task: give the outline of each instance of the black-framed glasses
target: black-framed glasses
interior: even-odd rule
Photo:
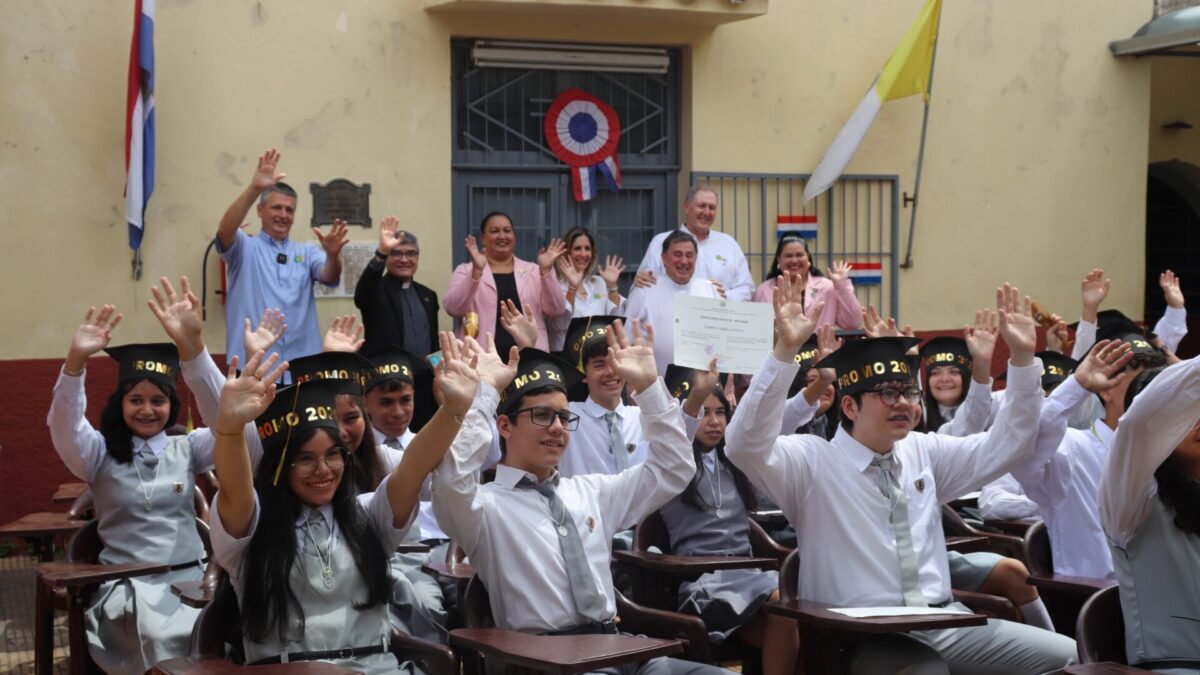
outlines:
[[[403,259],[414,259],[418,258],[420,254],[419,251],[414,250],[410,251],[404,250],[394,249],[388,254],[392,257]]]
[[[886,387],[887,388],[871,389],[863,392],[867,394],[878,394],[882,403],[888,407],[892,407],[898,404],[903,397],[909,404],[916,404],[920,402],[922,393],[921,389],[914,387],[902,389],[898,388]]]
[[[580,419],[579,415],[566,410],[556,410],[552,408],[543,406],[535,406],[518,410],[508,414],[509,419],[514,419],[521,414],[528,412],[531,420],[535,425],[548,428],[552,426],[556,418],[564,428],[571,431],[577,430]]]
[[[302,455],[290,464],[298,477],[306,478],[314,474],[322,462],[331,471],[336,471],[344,468],[345,458],[343,450],[339,447],[328,449],[321,457],[313,454],[306,454]]]

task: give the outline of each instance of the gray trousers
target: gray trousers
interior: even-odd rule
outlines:
[[[604,675],[731,675],[731,671],[716,666],[666,657],[659,657],[644,662],[603,669],[592,672]]]
[[[914,674],[997,675],[1054,673],[1077,661],[1075,641],[1062,635],[1023,624],[990,618],[985,626],[936,630],[884,636],[866,641],[858,646],[851,657],[850,672],[855,675]]]

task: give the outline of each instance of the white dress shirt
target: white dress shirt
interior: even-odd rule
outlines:
[[[1097,501],[1098,486],[1114,435],[1113,431],[1101,421],[1094,422],[1088,431],[1066,428],[1066,420],[1070,411],[1091,396],[1072,375],[1056,388],[1047,401],[1047,407],[1057,410],[1058,424],[1066,431],[1062,442],[1051,452],[1040,451],[1012,472],[1028,496],[1040,505],[1049,536],[1055,574],[1099,578],[1114,578],[1111,554],[1100,522]]]
[[[420,536],[422,541],[434,539],[445,539],[449,538],[439,526],[433,512],[432,503],[431,478],[427,475],[421,486],[419,514],[416,521],[421,533]],[[404,434],[398,438],[401,449],[395,449],[385,444],[389,437],[372,426],[370,428],[375,438],[377,451],[384,465],[385,472],[389,474],[399,465],[405,449],[416,435],[410,428],[406,429]]]
[[[1175,308],[1167,306],[1163,315],[1154,326],[1153,331],[1163,342],[1168,351],[1175,353],[1179,344],[1188,332],[1187,323],[1187,313],[1185,308]]]
[[[755,284],[750,275],[749,267],[740,243],[733,236],[711,229],[705,240],[698,240],[698,247],[695,272],[695,278],[708,280],[715,279],[723,285],[728,300],[750,301],[755,291]],[[660,281],[666,274],[662,261],[662,245],[669,232],[664,232],[654,236],[637,271],[650,270]],[[684,225],[678,229],[692,234]]]
[[[820,399],[814,404],[809,404],[802,390],[786,401],[783,412],[780,433],[784,435],[794,434],[799,427],[809,423],[813,420],[820,405]]]
[[[659,375],[664,375],[669,364],[674,363],[673,344],[675,311],[674,313],[675,296],[680,294],[708,298],[720,298],[719,294],[711,282],[697,272],[687,284],[678,284],[671,280],[664,271],[657,277],[656,285],[646,288],[634,288],[626,304],[626,316],[629,321],[637,319],[654,327],[654,353]]]
[[[878,469],[870,466],[876,454],[841,428],[831,442],[812,435],[778,436],[778,423],[788,388],[798,369],[795,363],[783,363],[770,354],[753,380],[728,428],[726,447],[727,457],[776,503],[796,529],[800,555],[799,597],[845,606],[901,606],[903,602],[898,556],[886,498],[878,486]],[[962,438],[936,434],[911,433],[893,445],[892,454],[906,498],[922,593],[930,604],[946,602],[952,597],[940,506],[1005,473],[1034,450],[1041,404],[1040,386],[1041,363],[1035,360],[1034,366],[1009,367],[1009,389],[1018,395],[1008,397],[991,432]]]
[[[577,294],[571,311],[556,317],[546,317],[550,351],[562,351],[565,340],[565,334],[572,318],[599,315],[624,316],[625,298],[619,296],[619,303],[613,303],[609,298],[607,283],[598,275],[593,275],[584,280],[582,285],[583,297]],[[568,282],[560,278],[559,281],[565,295],[568,290]],[[571,308],[571,298],[567,296],[567,305]]]
[[[1030,519],[1041,520],[1039,505],[1025,494],[1019,483],[1010,473],[984,485],[978,499],[979,509],[984,519],[1009,520]]]
[[[590,474],[618,474],[616,461],[609,449],[609,431],[605,416],[610,411],[597,403],[590,396],[583,402],[570,402],[569,409],[580,416],[579,428],[571,434],[558,466],[559,473],[565,478]],[[646,462],[648,445],[643,439],[638,408],[625,405],[621,402],[614,411],[628,450],[628,467]]]
[[[434,506],[440,522],[466,552],[489,593],[493,614],[499,627],[526,632],[543,632],[568,628],[584,623],[576,611],[555,523],[551,519],[547,499],[534,490],[514,488],[527,473],[506,465],[498,465],[494,482],[480,486],[475,473],[484,460],[493,433],[492,418],[500,396],[491,385],[482,384],[455,441],[434,472]],[[669,395],[661,379],[637,396],[643,432],[651,447],[647,461],[617,475],[589,475],[561,479],[556,492],[570,512],[580,536],[598,591],[604,596],[608,616],[616,612],[610,567],[611,539],[615,533],[627,529],[683,491],[695,472],[691,443],[685,437],[677,402]]]

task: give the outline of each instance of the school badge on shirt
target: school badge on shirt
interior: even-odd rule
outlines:
[[[183,494],[183,489],[184,487],[182,482],[175,482],[173,486],[174,492],[179,495]]]
[[[925,482],[923,478],[920,478],[915,481],[914,485],[918,492],[919,493],[923,493],[925,488]]]
[[[594,532],[595,526],[595,520],[592,516],[588,516],[586,520],[586,524],[590,532]]]
[[[294,262],[299,263],[303,263],[305,258],[306,257],[302,254],[297,254],[294,258]]]

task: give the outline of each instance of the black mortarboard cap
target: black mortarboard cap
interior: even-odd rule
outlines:
[[[819,350],[816,336],[814,333],[803,345],[795,357],[795,361],[800,367],[800,374],[803,375],[803,373],[814,366],[818,360]]]
[[[176,379],[179,372],[179,360],[177,348],[173,343],[142,343],[105,348],[106,353],[119,363],[118,382],[123,383],[134,380],[149,379],[157,383],[172,387],[176,387]]]
[[[1041,360],[1043,369],[1041,380],[1042,390],[1050,390],[1062,383],[1078,367],[1078,362],[1068,356],[1052,351],[1042,351],[1034,355]]]
[[[972,363],[972,359],[965,339],[954,336],[936,336],[925,342],[920,348],[919,354],[925,365],[926,369],[941,366],[954,366],[963,374],[964,378],[969,376]]]
[[[502,415],[508,413],[515,402],[520,400],[527,393],[547,387],[553,387],[562,391],[565,395],[568,390],[583,379],[581,373],[563,360],[539,349],[531,348],[520,349],[518,371],[512,382],[501,393],[497,413]]]
[[[815,365],[819,368],[834,368],[837,375],[836,384],[841,395],[850,395],[873,388],[882,383],[893,381],[914,381],[915,377],[906,358],[906,351],[920,343],[918,338],[900,337],[867,338],[849,342]]]
[[[674,397],[682,401],[686,399],[690,393],[695,377],[695,369],[681,366],[672,363],[668,365],[663,377],[664,383],[669,393]]]
[[[339,389],[338,393],[363,395],[363,384],[367,371],[373,368],[373,364],[367,359],[355,352],[322,352],[315,354],[288,361],[293,384],[298,384],[321,380],[329,381]]]
[[[291,450],[290,443],[292,438],[309,428],[327,428],[337,434],[339,430],[335,409],[336,399],[340,386],[333,380],[313,380],[302,384],[294,384],[277,390],[274,401],[255,421],[257,431],[263,447],[263,462],[275,461],[275,471],[273,483],[277,485],[285,462]]]
[[[363,389],[364,393],[387,380],[395,379],[415,385],[417,369],[422,359],[396,346],[392,345],[377,352],[370,357],[370,365],[367,369]]]
[[[606,315],[594,315],[590,316],[572,318],[566,331],[563,350],[560,354],[563,360],[573,365],[581,372],[585,371],[584,354],[596,343],[606,344],[606,338],[609,327],[612,322],[622,317]]]

